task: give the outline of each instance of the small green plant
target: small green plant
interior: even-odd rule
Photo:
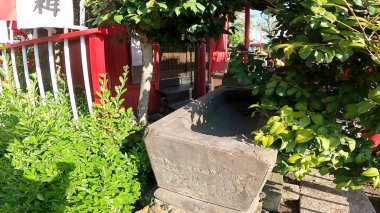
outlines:
[[[79,121],[73,121],[69,101],[66,95],[60,93],[60,102],[56,103],[49,92],[46,105],[42,105],[38,95],[34,94],[35,105],[31,104],[28,93],[16,94],[13,87],[6,81],[1,82],[4,89],[0,109],[0,210],[7,212],[132,212],[136,201],[140,197],[141,185],[145,184],[145,178],[150,171],[149,162],[141,138],[142,127],[137,124],[132,109],[125,109],[122,105],[121,95],[126,91],[125,86],[127,72],[120,77],[120,85],[115,88],[114,96],[106,89],[107,79],[103,76],[101,80],[102,91],[98,93],[102,101],[94,107],[93,114],[81,114]]]

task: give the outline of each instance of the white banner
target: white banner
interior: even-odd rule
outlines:
[[[143,65],[142,60],[142,54],[141,45],[140,41],[136,40],[132,38],[131,39],[131,56],[132,60],[131,62],[132,66],[141,66]]]
[[[0,20],[0,43],[7,43],[9,39],[8,34],[7,22],[4,20]]]
[[[72,0],[17,0],[16,4],[17,16],[17,25],[19,29],[34,28],[46,28],[44,27],[61,28],[70,27],[74,25],[73,4]]]

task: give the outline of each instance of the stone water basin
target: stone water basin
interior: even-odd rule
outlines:
[[[277,152],[273,149],[265,148],[251,144],[251,132],[265,124],[267,118],[257,115],[252,119],[248,107],[252,104],[257,102],[257,98],[253,97],[248,89],[223,87],[185,106],[156,122],[148,126],[145,135],[145,142],[150,160],[159,189],[154,193],[157,198],[170,204],[191,212],[253,212],[258,203],[259,195],[275,164]]]

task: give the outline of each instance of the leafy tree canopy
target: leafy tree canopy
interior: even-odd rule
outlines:
[[[278,6],[269,10],[265,11],[275,15],[280,24],[276,33],[277,37],[273,40],[272,49],[277,50],[283,50],[283,55],[288,59],[288,63],[292,63],[295,59],[291,54],[298,55],[303,60],[307,59],[315,61],[318,63],[330,63],[337,59],[342,62],[346,62],[356,51],[364,54],[370,56],[373,61],[380,64],[379,32],[380,28],[380,6],[378,0],[309,0],[303,1],[285,0],[277,1]]]
[[[224,31],[224,27],[227,15],[232,22],[235,18],[234,12],[238,10],[242,10],[247,1],[243,0],[234,1],[224,0],[170,0],[166,1],[146,0],[96,0],[94,1],[88,1],[88,5],[91,6],[93,14],[98,15],[91,21],[95,25],[99,25],[103,23],[117,23],[127,26],[128,30],[132,36],[138,37],[142,40],[149,40],[158,39],[161,41],[168,41],[172,42],[176,40],[181,40],[184,35],[188,35],[198,37],[211,37],[218,38]]]
[[[233,1],[227,0],[169,0],[165,1],[149,0],[95,0],[91,1],[87,1],[87,5],[91,7],[92,13],[95,17],[92,21],[93,25],[110,24],[117,23],[125,26],[130,36],[136,38],[141,41],[142,45],[143,63],[143,70],[141,79],[138,113],[141,122],[146,122],[147,112],[149,100],[150,82],[153,77],[152,50],[152,44],[155,39],[160,43],[165,43],[172,44],[177,41],[199,40],[201,38],[218,38],[222,33],[227,33],[224,27],[227,17],[232,21],[235,19],[235,11],[244,9],[242,7],[248,4],[247,0],[237,0]]]

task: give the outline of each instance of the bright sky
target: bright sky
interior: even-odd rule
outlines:
[[[255,16],[256,17],[252,20],[251,21],[251,26],[258,25],[259,22],[260,24],[260,21],[263,21],[261,15],[262,12],[260,11],[255,10],[251,10],[251,14],[254,14]],[[251,39],[255,39],[255,42],[259,42],[260,40],[260,38],[259,27],[254,27],[256,28],[251,27],[251,30],[250,35]],[[266,38],[265,32],[263,32],[263,43],[266,43],[268,40]]]

